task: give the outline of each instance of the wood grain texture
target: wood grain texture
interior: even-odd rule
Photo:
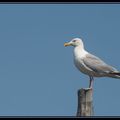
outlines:
[[[79,90],[78,91],[78,105],[77,112],[76,116],[93,116],[93,98],[92,95],[93,97],[92,92],[93,94],[92,89],[84,88],[83,88]]]

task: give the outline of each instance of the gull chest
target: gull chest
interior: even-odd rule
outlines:
[[[74,54],[74,63],[77,68],[82,72],[86,74],[89,74],[90,71],[88,70],[83,62],[82,58],[88,53],[82,49],[78,48],[75,48],[74,51],[73,56]]]
[[[82,60],[79,58],[74,57],[74,63],[75,65],[78,69],[79,70],[82,72],[85,72],[86,70]]]

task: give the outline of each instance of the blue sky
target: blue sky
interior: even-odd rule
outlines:
[[[1,4],[0,7],[0,97],[0,116],[10,115],[35,116],[75,116],[77,109],[77,93],[78,89],[88,87],[89,80],[88,76],[81,73],[76,69],[73,63],[73,47],[67,47],[67,48],[63,46],[64,42],[67,42],[76,37],[79,37],[83,39],[86,50],[95,55],[99,57],[107,63],[120,70],[120,57],[119,53],[120,49],[120,4]],[[96,78],[94,84],[94,94],[93,98],[94,106],[94,116],[120,116],[120,80],[111,78]]]

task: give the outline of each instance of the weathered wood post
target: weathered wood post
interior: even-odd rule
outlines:
[[[91,97],[93,97],[92,93],[93,93],[92,89],[87,88],[83,88],[79,90],[78,91],[78,105],[77,112],[76,116],[78,117],[79,116],[93,116],[93,98]]]

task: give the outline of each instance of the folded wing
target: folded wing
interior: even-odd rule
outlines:
[[[83,59],[84,64],[95,72],[102,73],[114,73],[118,72],[117,69],[113,68],[112,66],[108,65],[103,61],[99,58],[91,54],[87,54]]]

